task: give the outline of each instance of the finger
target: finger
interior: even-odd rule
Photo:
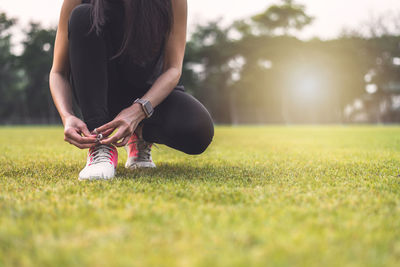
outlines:
[[[123,138],[121,142],[116,143],[114,144],[118,147],[121,147],[125,146],[128,142],[130,138],[130,135],[126,136],[125,138]]]
[[[83,136],[85,137],[80,136],[82,135],[76,134],[74,136],[73,134],[70,138],[75,141],[82,144],[94,144],[98,141],[97,140],[95,136],[87,137]]]
[[[92,135],[88,129],[86,125],[86,124],[84,125],[79,128],[83,134],[83,135],[87,137],[91,137]]]
[[[76,141],[69,139],[65,141],[69,142],[72,146],[73,145],[80,149],[85,149],[90,148],[95,145],[91,144],[81,144],[76,142]]]
[[[94,136],[90,137],[83,137],[74,129],[66,132],[65,135],[69,140],[72,140],[77,143],[82,144],[92,144],[96,143],[96,139]]]
[[[107,123],[104,125],[100,127],[96,128],[98,133],[102,133],[107,130],[112,128],[116,128],[116,126],[117,126],[115,121],[110,121],[112,122]]]
[[[112,129],[109,129],[105,131],[101,134],[103,134],[103,137],[107,137],[112,134],[115,130],[115,128],[110,128]]]
[[[120,128],[115,135],[112,136],[106,139],[105,139],[100,142],[102,144],[110,144],[115,143],[119,140],[125,137],[126,135],[126,129],[122,129]]]

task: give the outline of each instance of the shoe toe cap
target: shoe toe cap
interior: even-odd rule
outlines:
[[[107,164],[99,164],[95,165],[87,166],[80,172],[79,176],[79,180],[89,180],[110,179],[114,178],[115,174],[115,167],[110,164],[106,163]]]

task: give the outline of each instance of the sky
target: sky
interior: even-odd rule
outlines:
[[[397,12],[400,16],[400,0],[297,0],[297,2],[305,5],[309,14],[316,18],[312,26],[310,26],[304,31],[300,37],[305,39],[314,37],[318,37],[324,39],[328,39],[336,37],[344,27],[349,28],[355,28],[366,22],[371,16],[375,16],[392,12]],[[189,32],[193,31],[194,25],[219,18],[226,24],[235,19],[248,17],[261,12],[271,4],[279,2],[279,0],[188,0],[189,10]],[[59,13],[63,0],[0,0],[0,11],[5,11],[8,15],[18,18],[22,26],[27,24],[29,20],[39,21],[48,26],[57,24]]]

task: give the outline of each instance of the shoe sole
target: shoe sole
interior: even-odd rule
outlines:
[[[114,179],[117,173],[115,172],[113,177],[106,178],[102,176],[98,176],[87,178],[78,177],[78,180],[81,181],[90,181],[103,180],[105,181]]]
[[[128,163],[128,161],[125,165],[125,168],[128,169],[133,170],[141,168],[156,168],[156,165],[152,162],[144,162]]]
[[[92,181],[99,180],[103,180],[105,181],[114,179],[114,177],[111,178],[97,177],[83,178],[79,177],[78,180],[81,181]]]

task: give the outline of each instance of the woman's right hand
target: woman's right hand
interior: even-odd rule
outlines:
[[[64,119],[64,140],[69,143],[81,149],[90,148],[96,145],[97,140],[96,135],[92,135],[89,131],[86,124],[82,120],[72,115]]]

